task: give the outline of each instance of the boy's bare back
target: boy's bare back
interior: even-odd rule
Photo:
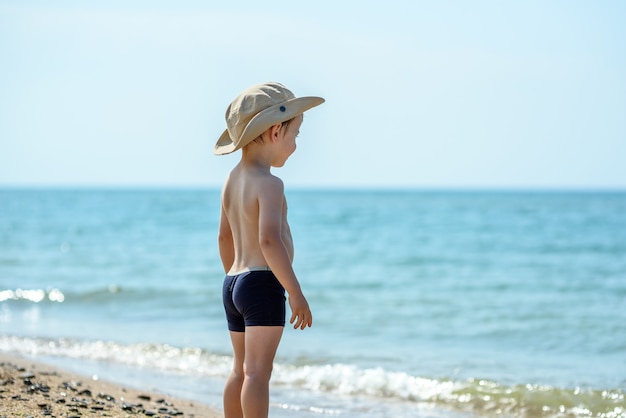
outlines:
[[[234,256],[229,275],[250,268],[269,266],[260,244],[262,238],[268,239],[267,235],[280,231],[280,239],[285,247],[290,262],[293,262],[294,251],[291,234],[287,220],[287,206],[282,183],[280,179],[261,167],[249,167],[239,164],[231,172],[224,185],[222,195],[222,208],[233,238]],[[259,211],[263,207],[263,214]]]

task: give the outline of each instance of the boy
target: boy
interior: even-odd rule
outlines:
[[[287,208],[282,181],[270,172],[271,167],[282,167],[296,148],[295,140],[303,120],[303,112],[324,102],[323,98],[315,97],[296,98],[290,90],[277,83],[266,83],[253,86],[243,92],[231,103],[226,112],[227,130],[222,134],[213,151],[219,156],[242,149],[241,160],[230,173],[223,187],[218,243],[220,255],[226,274],[223,286],[223,300],[234,353],[234,366],[224,388],[224,413],[226,418],[246,417],[267,417],[269,406],[269,382],[275,355],[285,324],[285,289],[292,313],[290,323],[302,330],[312,325],[312,315],[292,267],[294,251],[290,230],[286,218]]]

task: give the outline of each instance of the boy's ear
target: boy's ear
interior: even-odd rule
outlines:
[[[282,124],[274,124],[270,129],[270,131],[271,139],[274,140],[278,139],[278,136],[282,127]]]

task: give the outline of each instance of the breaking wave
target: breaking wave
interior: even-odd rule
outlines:
[[[406,373],[389,371],[382,368],[362,368],[346,364],[308,365],[275,364],[272,384],[307,390],[330,393],[346,396],[366,396],[374,399],[400,401],[424,405],[442,406],[461,411],[476,413],[481,416],[492,415],[515,417],[586,417],[617,418],[625,416],[626,404],[624,391],[620,389],[561,388],[532,384],[502,385],[495,382],[476,378],[460,381],[413,376]],[[193,347],[176,347],[164,344],[120,344],[108,341],[84,341],[69,339],[53,339],[1,336],[0,341],[0,351],[13,352],[25,355],[73,358],[121,364],[171,373],[223,378],[230,372],[232,357]]]

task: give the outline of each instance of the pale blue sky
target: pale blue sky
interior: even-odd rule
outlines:
[[[369,187],[626,188],[626,1],[309,1],[240,1],[218,7],[206,1],[0,1],[0,186],[219,186],[240,155],[213,157],[212,147],[225,126],[224,111],[229,102],[248,85],[269,80],[282,82],[299,95],[322,95],[328,102],[306,114],[296,152],[284,168],[275,171],[289,187]]]

